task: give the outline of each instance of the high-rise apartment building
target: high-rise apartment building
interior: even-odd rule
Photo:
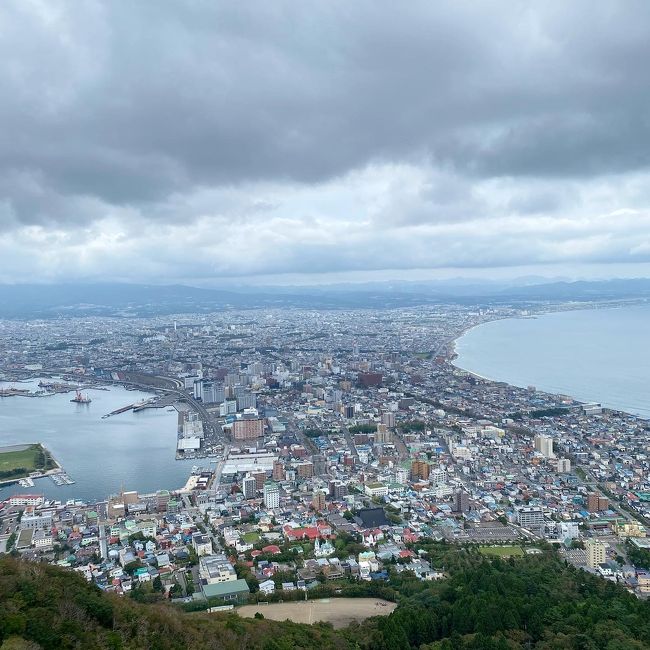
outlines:
[[[517,514],[517,518],[518,524],[524,528],[532,529],[538,528],[544,525],[544,515],[541,507],[531,506],[520,508]]]
[[[396,418],[395,413],[391,412],[383,412],[381,418],[381,422],[388,427],[393,428],[396,426]]]
[[[322,512],[325,508],[326,504],[326,500],[325,495],[322,491],[314,492],[312,500],[312,506],[316,512]]]
[[[591,568],[596,568],[601,564],[605,563],[606,559],[606,547],[604,543],[596,539],[588,539],[585,543],[585,547],[587,555],[587,565]]]
[[[408,481],[408,470],[402,467],[398,467],[395,471],[395,482],[399,484],[406,484]]]
[[[263,436],[264,432],[264,420],[257,418],[244,418],[234,421],[232,427],[233,439],[236,440],[245,440],[258,438]]]
[[[389,430],[385,424],[380,424],[377,429],[377,431],[375,434],[374,440],[376,444],[389,444],[393,442],[393,432]]]
[[[543,435],[535,435],[534,443],[536,451],[540,453],[546,458],[554,458],[553,447],[553,438],[549,436]]]
[[[297,465],[297,470],[299,478],[310,478],[314,476],[314,467],[313,463],[309,462],[304,462],[306,463],[301,463]]]
[[[429,480],[430,468],[429,463],[423,460],[414,460],[411,465],[411,476],[413,480],[421,479],[424,480]]]
[[[273,469],[272,476],[274,481],[284,481],[286,477],[285,472],[284,464],[280,461],[274,461],[273,465]]]
[[[382,373],[363,372],[358,374],[357,378],[360,384],[365,388],[381,386],[382,382]]]
[[[269,509],[274,509],[279,507],[279,486],[275,482],[271,481],[267,481],[264,485],[263,489],[263,493],[264,503],[265,507]]]
[[[469,494],[465,491],[459,488],[454,492],[453,507],[453,511],[459,513],[463,513],[469,511],[470,508],[469,503]]]
[[[255,395],[249,392],[243,392],[236,397],[237,410],[241,411],[247,408],[256,408],[257,403]]]
[[[266,471],[258,471],[256,472],[252,472],[251,476],[256,480],[256,488],[261,491],[267,479],[267,475]]]
[[[348,493],[347,485],[339,481],[329,481],[329,496],[336,500],[339,500],[346,496]]]
[[[429,476],[428,478],[432,485],[440,485],[446,483],[447,479],[447,474],[446,470],[442,467],[433,468],[429,466]]]
[[[316,454],[312,456],[313,469],[314,475],[319,476],[325,475],[327,472],[327,462],[325,456],[321,454]]]
[[[242,489],[243,493],[245,499],[251,499],[255,497],[257,490],[257,481],[255,477],[251,476],[248,476],[243,479],[242,485]]]
[[[221,404],[225,399],[225,391],[223,385],[217,384],[211,381],[203,380],[202,385],[202,401],[205,403],[212,403]]]
[[[596,493],[589,493],[587,497],[587,510],[593,513],[603,511],[609,509],[609,499]]]

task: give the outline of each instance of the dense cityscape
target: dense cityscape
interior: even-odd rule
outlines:
[[[650,538],[646,537],[650,506],[647,420],[529,388],[519,388],[474,376],[453,365],[455,339],[472,326],[499,318],[535,315],[518,307],[476,308],[442,306],[384,311],[257,310],[143,319],[74,319],[42,321],[3,321],[0,325],[4,400],[44,399],[58,391],[84,396],[94,389],[119,384],[148,390],[152,398],[103,416],[119,417],[127,409],[174,408],[179,418],[176,457],[195,461],[185,486],[167,485],[163,475],[157,492],[142,495],[128,486],[96,503],[77,499],[61,501],[39,494],[40,482],[67,476],[55,457],[50,468],[2,478],[25,487],[2,498],[0,550],[75,570],[104,591],[120,594],[156,594],[201,609],[301,598],[354,583],[391,585],[404,572],[420,581],[445,581],[449,575],[430,550],[431,543],[505,557],[539,554],[551,547],[571,565],[619,584],[642,599],[650,593]],[[38,391],[21,388],[21,380],[40,378]]]
[[[650,2],[530,1],[299,2],[2,0],[0,9],[0,650],[650,650],[650,84]]]

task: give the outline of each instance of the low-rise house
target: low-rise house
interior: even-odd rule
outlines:
[[[259,591],[267,595],[275,592],[275,585],[274,580],[268,579],[259,583]]]

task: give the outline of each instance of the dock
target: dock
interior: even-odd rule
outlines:
[[[155,403],[157,399],[154,397],[135,403],[125,406],[110,412],[102,416],[102,419],[121,414],[131,410],[134,412],[138,412],[145,409],[150,408],[155,408],[159,406]]]
[[[126,412],[135,408],[137,404],[131,404],[126,406],[125,406],[110,412],[102,416],[102,419],[104,419]]]
[[[61,472],[55,473],[49,475],[52,480],[57,486],[70,485],[74,484],[76,482],[68,476],[66,472]]]

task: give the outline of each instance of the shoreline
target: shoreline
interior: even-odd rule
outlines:
[[[600,309],[618,309],[628,306],[642,306],[648,303],[635,303],[631,305],[596,305],[579,309],[565,309],[551,310],[526,316],[511,316],[497,317],[471,325],[463,329],[449,344],[451,348],[446,356],[447,363],[454,369],[478,379],[496,384],[505,384],[512,388],[519,390],[526,390],[526,388],[507,381],[488,377],[462,367],[453,362],[459,357],[457,350],[457,342],[472,330],[490,323],[507,320],[520,320],[532,318],[536,319],[542,316],[577,311],[594,311]],[[535,391],[556,398],[567,397],[579,405],[600,404],[603,410],[650,422],[650,415],[646,416],[623,409],[606,406],[601,401],[579,399],[570,393],[561,393],[545,390],[536,386]]]

